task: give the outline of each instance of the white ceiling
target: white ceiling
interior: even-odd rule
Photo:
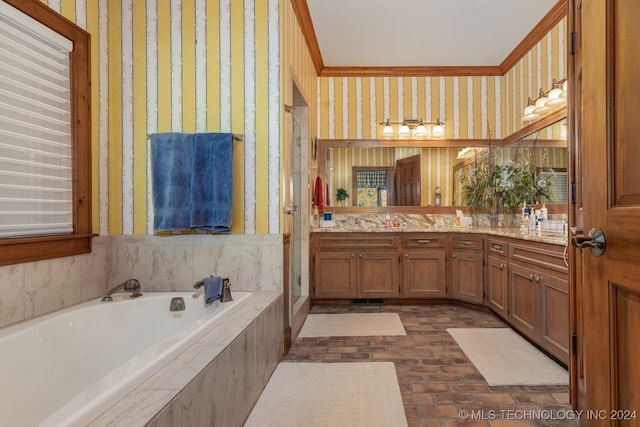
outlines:
[[[557,0],[307,0],[309,10],[323,61],[325,67],[350,66],[498,66],[554,6]]]

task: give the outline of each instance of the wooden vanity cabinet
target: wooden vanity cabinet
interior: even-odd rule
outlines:
[[[508,318],[508,284],[509,280],[508,259],[508,241],[490,237],[487,240],[487,276],[485,282],[485,304],[504,319]]]
[[[409,298],[441,298],[447,295],[446,255],[447,245],[447,238],[446,234],[428,233],[408,233],[402,236],[402,297]]]
[[[451,262],[450,281],[451,285],[449,296],[454,299],[478,304],[483,304],[484,298],[484,236],[479,234],[455,233],[450,234],[451,254]]]
[[[314,275],[312,283],[314,290],[313,295],[317,298],[351,299],[358,298],[398,298],[400,293],[399,278],[400,255],[399,250],[399,239],[397,235],[389,233],[324,233],[314,235],[312,260],[314,267]]]
[[[509,266],[509,290],[510,298],[508,318],[509,323],[525,335],[534,340],[536,340],[537,331],[539,322],[537,306],[539,305],[539,298],[537,291],[537,287],[534,278],[535,272],[529,267],[512,261]]]
[[[569,303],[567,267],[564,263],[564,247],[536,242],[511,242],[509,246],[510,257],[509,268],[509,313],[508,320],[511,325],[565,363],[569,362]]]

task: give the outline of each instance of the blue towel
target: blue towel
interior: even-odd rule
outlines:
[[[194,140],[194,153],[191,180],[191,227],[200,230],[223,232],[230,232],[231,228],[233,192],[233,135],[229,133],[197,133]]]
[[[151,160],[154,215],[154,230],[159,231],[184,230],[190,228],[191,204],[191,185],[194,148],[192,134],[174,133],[157,133],[151,135]]]
[[[203,279],[204,285],[204,296],[206,304],[210,304],[221,298],[223,289],[222,284],[222,278],[218,276],[211,276]]]

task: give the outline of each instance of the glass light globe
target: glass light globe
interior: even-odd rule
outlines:
[[[538,115],[546,113],[550,111],[551,107],[545,105],[548,99],[546,95],[542,89],[540,89],[539,96],[536,100],[535,102],[535,106],[534,113],[538,114]]]
[[[414,132],[414,137],[417,138],[426,138],[427,136],[427,131],[425,126],[423,125],[425,124],[420,123],[417,127]]]
[[[432,128],[432,132],[431,133],[432,137],[434,137],[438,138],[444,136],[444,128],[440,122],[438,121],[436,125]]]
[[[409,126],[405,123],[403,123],[400,127],[398,133],[399,138],[404,138],[402,139],[409,138],[410,138],[411,134],[411,132]]]
[[[383,131],[383,136],[385,139],[389,139],[393,138],[394,134],[394,132],[392,126],[389,124],[388,124],[384,126]]]

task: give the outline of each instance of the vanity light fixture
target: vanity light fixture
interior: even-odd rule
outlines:
[[[430,138],[441,138],[444,134],[444,122],[441,122],[439,118],[434,122],[426,122],[422,119],[418,120],[414,119],[405,119],[400,122],[392,122],[388,117],[385,121],[378,124],[383,126],[382,135],[383,139],[392,139],[396,138],[401,139],[407,139],[422,140]],[[396,133],[394,126],[399,126]]]
[[[434,127],[432,129],[431,136],[437,138],[442,138],[444,135],[444,122],[441,122],[439,118],[438,118],[436,123]]]
[[[540,117],[539,115],[534,112],[535,108],[535,104],[534,100],[530,97],[528,97],[528,103],[524,110],[523,117],[523,121],[532,121]]]
[[[555,79],[553,79],[553,84],[552,88],[547,95],[548,100],[546,101],[545,106],[549,106],[554,107],[559,106],[566,105],[567,102],[566,97],[561,97],[563,90],[563,84],[567,81],[565,80],[558,81]]]
[[[539,94],[537,99],[534,102],[531,97],[528,97],[528,102],[524,109],[522,119],[524,122],[528,122],[536,120],[550,113],[555,110],[565,107],[567,102],[566,98],[567,94],[567,79],[560,79],[562,80],[553,79],[552,87],[546,94],[543,89],[539,89]]]
[[[387,118],[386,122],[380,124],[384,125],[383,132],[383,138],[386,139],[392,139],[394,136],[394,131],[392,126],[388,118]]]
[[[414,136],[417,138],[421,139],[425,139],[427,136],[427,131],[426,127],[423,122],[421,118],[414,132]]]
[[[401,139],[410,139],[411,137],[411,130],[409,126],[406,121],[403,121],[399,129],[398,133],[398,137]]]
[[[547,95],[541,88],[539,91],[539,97],[536,99],[535,104],[534,113],[541,115],[548,113],[552,108],[549,106],[545,105],[548,99]]]

